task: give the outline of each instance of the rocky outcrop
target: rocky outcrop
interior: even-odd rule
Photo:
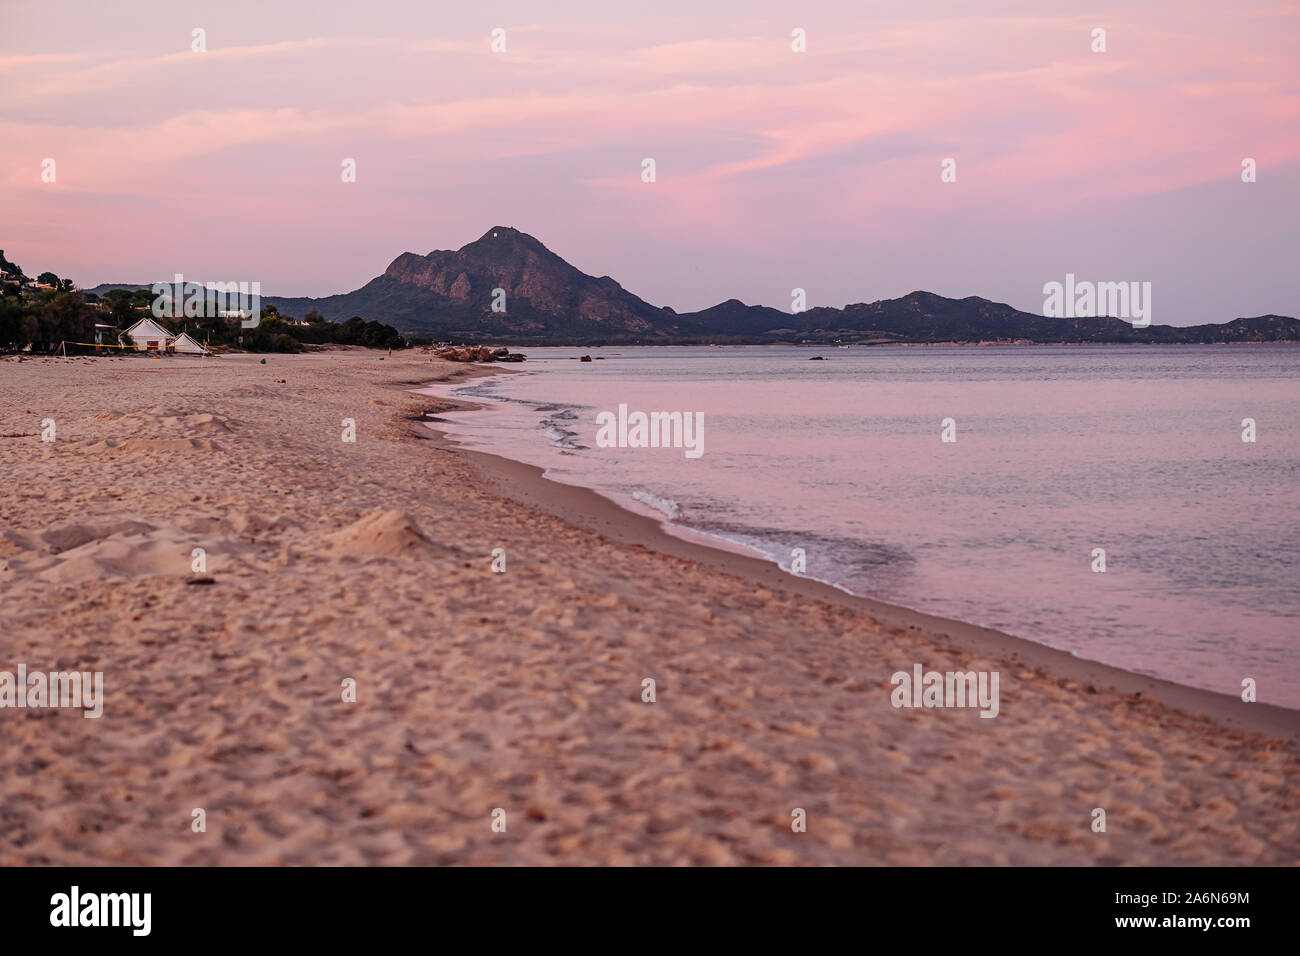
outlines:
[[[518,353],[510,353],[508,349],[501,347],[494,348],[487,346],[469,346],[467,347],[448,347],[437,349],[435,354],[444,359],[456,362],[521,362],[525,360],[525,355]]]

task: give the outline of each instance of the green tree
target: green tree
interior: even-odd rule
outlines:
[[[30,340],[25,338],[24,327],[27,310],[24,299],[16,291],[11,294],[0,289],[0,348],[21,348]],[[4,253],[0,252],[0,258]]]
[[[11,278],[24,282],[31,281],[23,273],[21,267],[6,258],[3,250],[0,250],[0,273]]]
[[[124,330],[135,322],[137,314],[134,307],[134,294],[131,290],[121,289],[113,289],[103,295],[102,300],[109,305],[110,310],[109,315],[113,324],[120,330]]]
[[[40,301],[35,308],[38,330],[37,340],[53,350],[61,342],[88,343],[93,341],[93,327],[95,323],[95,311],[88,305],[80,294],[74,291],[59,291]]]
[[[366,322],[359,316],[353,316],[343,323],[335,339],[338,344],[360,344],[364,333]]]

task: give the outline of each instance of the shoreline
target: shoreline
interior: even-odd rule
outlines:
[[[724,343],[702,342],[683,343],[673,342],[656,344],[647,342],[586,344],[512,342],[505,339],[492,339],[492,344],[511,349],[569,349],[579,351],[604,349],[729,348],[822,348],[826,349],[855,348],[883,349],[888,348],[1052,348],[1214,348],[1224,346],[1244,347],[1289,346],[1300,346],[1300,340],[1231,341],[1223,342],[1159,342],[1155,341],[1107,342],[1088,341],[1084,342],[938,341],[899,342],[895,341],[867,342],[765,342]],[[414,345],[413,348],[425,348],[430,346]]]
[[[446,423],[419,417],[409,419],[419,423],[438,443],[471,463],[494,493],[615,541],[694,562],[767,588],[783,590],[813,600],[839,605],[862,613],[871,623],[925,633],[956,649],[977,653],[994,653],[1018,665],[1034,666],[1060,678],[1158,701],[1192,716],[1205,716],[1234,729],[1251,730],[1300,743],[1300,711],[1264,703],[1246,703],[1233,696],[1144,675],[986,627],[882,602],[816,579],[790,574],[771,561],[668,532],[664,521],[631,511],[592,489],[546,479],[543,468],[492,453],[465,447],[443,429]],[[519,374],[515,371],[475,365],[479,373],[422,385],[452,388],[467,379],[497,374]],[[448,404],[443,410],[482,410],[485,405],[458,398],[415,391]]]

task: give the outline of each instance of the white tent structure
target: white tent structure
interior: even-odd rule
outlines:
[[[175,336],[151,318],[143,318],[126,330],[123,335],[136,350],[142,351],[163,352],[170,351],[176,341]]]
[[[179,354],[187,354],[204,355],[209,354],[208,350],[200,343],[183,331],[175,340],[174,345],[175,351]]]

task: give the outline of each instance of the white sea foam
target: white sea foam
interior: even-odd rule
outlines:
[[[681,515],[681,509],[678,503],[670,498],[661,497],[643,489],[638,489],[631,494],[634,499],[662,513],[670,520],[677,520]]]

